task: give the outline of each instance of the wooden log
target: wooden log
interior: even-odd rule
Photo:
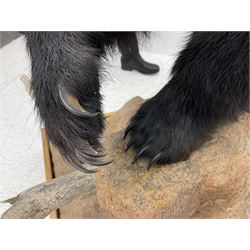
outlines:
[[[78,171],[74,171],[64,176],[59,177],[48,182],[37,185],[23,192],[16,197],[15,197],[4,202],[13,203],[12,207],[11,207],[2,215],[1,219],[29,219],[34,218],[39,219],[44,218],[50,214],[53,211],[57,209],[66,204],[76,197],[80,195],[87,198],[95,193],[96,184],[95,181],[95,174],[86,174]]]
[[[53,168],[53,164],[52,162],[50,148],[48,139],[46,133],[45,128],[41,128],[41,132],[43,148],[44,164],[45,171],[45,175],[46,181],[49,181],[55,178]],[[58,219],[59,217],[59,212],[57,209],[50,214],[50,218],[53,219]]]

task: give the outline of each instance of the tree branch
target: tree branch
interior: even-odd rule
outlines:
[[[21,193],[17,196],[13,198],[9,199],[3,202],[14,204],[0,217],[3,219],[25,219],[34,218],[39,219],[44,218],[50,214],[53,211],[61,207],[69,202],[76,197],[80,195],[87,198],[89,196],[95,193],[96,189],[96,183],[95,174],[86,174],[78,171],[74,171],[64,176],[59,177],[48,182],[37,185]]]

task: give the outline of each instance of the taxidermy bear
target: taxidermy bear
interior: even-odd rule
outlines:
[[[136,152],[134,162],[140,157],[149,157],[148,169],[155,163],[168,164],[187,159],[192,151],[200,147],[219,124],[236,119],[242,111],[249,111],[249,32],[194,32],[190,36],[184,49],[180,52],[172,69],[170,81],[159,93],[144,103],[132,119],[123,136],[130,134],[130,140],[126,149],[133,147]],[[60,151],[63,156],[76,168],[85,172],[93,172],[84,167],[84,163],[100,166],[110,163],[100,160],[105,154],[100,143],[100,139],[104,126],[100,90],[100,76],[103,72],[101,63],[107,51],[111,51],[116,45],[129,46],[131,39],[135,34],[134,32],[25,32],[28,50],[31,58],[32,80],[31,87],[35,102],[49,139]],[[69,105],[68,96],[74,96],[79,102],[83,109],[78,109]]]

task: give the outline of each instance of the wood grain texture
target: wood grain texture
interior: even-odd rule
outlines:
[[[75,198],[81,196],[82,198],[86,198],[93,195],[95,192],[96,183],[94,174],[85,174],[79,171],[75,171],[64,176],[59,177],[50,181],[35,186],[19,194],[16,198],[11,198],[14,202],[12,206],[2,215],[2,219],[41,219],[46,217],[53,211],[66,204]]]
[[[41,130],[43,149],[44,165],[45,175],[46,181],[49,181],[55,178],[53,168],[53,163],[51,157],[51,153],[49,144],[48,139],[47,137],[45,128],[41,128]],[[58,219],[59,217],[59,212],[60,211],[56,210],[52,212],[51,211],[50,218],[53,219]]]

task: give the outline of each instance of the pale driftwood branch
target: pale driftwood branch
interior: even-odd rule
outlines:
[[[1,217],[3,219],[27,219],[34,218],[39,219],[44,218],[50,214],[53,211],[61,207],[80,195],[87,198],[89,196],[95,193],[96,185],[96,180],[94,174],[86,174],[78,171],[74,171],[64,176],[59,177],[48,182],[37,185],[23,192],[17,196],[13,198],[6,200],[6,202],[13,204]]]

